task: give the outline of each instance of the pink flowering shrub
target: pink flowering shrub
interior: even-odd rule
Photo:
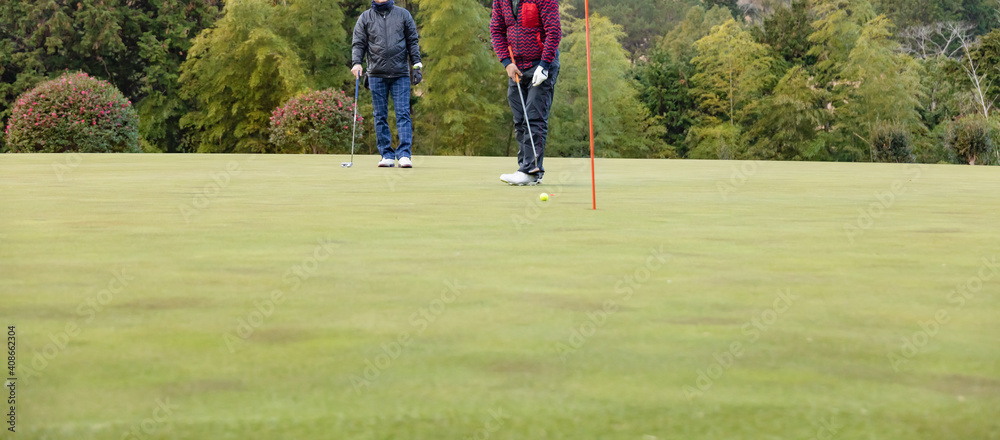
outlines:
[[[13,152],[41,152],[50,153],[73,152],[89,153],[126,152],[136,153],[141,152],[138,133],[138,116],[131,104],[120,91],[106,81],[95,79],[84,73],[66,73],[56,79],[44,82],[23,94],[16,100],[5,130],[6,147]]]
[[[279,151],[288,152],[302,152],[320,154],[343,152],[349,149],[352,133],[355,101],[342,92],[328,89],[319,91],[312,91],[291,99],[282,106],[274,110],[270,119],[270,141],[278,147]],[[358,116],[357,135],[361,137],[363,117]]]

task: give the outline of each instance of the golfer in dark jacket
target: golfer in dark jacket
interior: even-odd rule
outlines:
[[[378,167],[393,167],[398,158],[400,167],[411,168],[412,123],[410,113],[411,61],[414,71],[412,77],[413,85],[419,83],[421,76],[419,71],[422,67],[416,25],[411,15],[406,9],[394,6],[393,0],[372,0],[372,8],[362,13],[353,29],[352,72],[358,79],[363,72],[362,63],[367,55],[369,84],[372,93],[377,146],[382,158]],[[394,150],[391,145],[392,137],[388,122],[388,99],[390,94],[394,103],[399,144]]]
[[[559,70],[559,44],[562,38],[558,0],[493,0],[490,30],[493,49],[506,69],[510,79],[508,85],[508,103],[511,108],[519,146],[518,161],[519,169],[514,173],[501,175],[501,180],[512,185],[533,185],[541,183],[544,172],[543,161],[548,129],[548,120]]]

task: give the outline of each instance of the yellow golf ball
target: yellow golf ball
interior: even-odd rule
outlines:
[[[549,195],[546,193],[541,193],[540,196],[540,200],[542,201],[546,201],[549,199]]]

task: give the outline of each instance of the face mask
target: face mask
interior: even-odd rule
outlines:
[[[388,2],[382,3],[377,3],[373,0],[372,3],[372,7],[378,11],[386,11],[391,9],[394,5],[394,0],[389,0]]]

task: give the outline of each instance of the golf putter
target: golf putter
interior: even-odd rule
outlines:
[[[525,122],[525,126],[527,130],[532,147],[534,159],[534,167],[528,174],[539,172],[541,170],[538,166],[538,153],[533,140],[533,136],[531,132],[528,114],[522,90],[520,86],[520,76],[515,73],[515,82],[517,86],[524,114]],[[516,62],[510,46],[508,46],[508,51],[511,57],[511,61],[516,67]]]
[[[352,135],[351,154],[351,158],[350,162],[342,162],[341,165],[342,167],[349,168],[353,166],[353,158],[355,141],[357,120],[358,95],[359,89],[359,77],[356,77],[355,97],[354,110],[354,121]]]

